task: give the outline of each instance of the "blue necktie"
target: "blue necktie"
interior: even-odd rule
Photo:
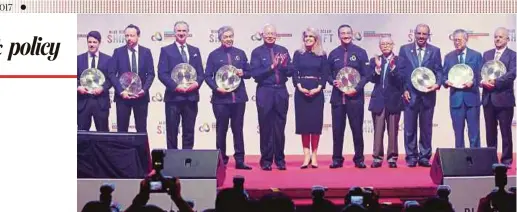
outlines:
[[[91,64],[91,68],[97,68],[95,66],[96,62],[95,59],[96,55],[95,54],[91,54],[92,60]]]
[[[460,64],[464,64],[465,63],[464,60],[464,54],[462,51],[459,55],[459,62]]]
[[[131,70],[133,73],[137,73],[137,62],[136,58],[135,49],[132,48],[131,50],[132,54],[132,59]]]
[[[182,58],[184,63],[188,63],[188,61],[186,53],[184,49],[185,46],[183,45],[181,45],[181,52]]]
[[[385,78],[388,66],[389,61],[388,61],[386,57],[386,60],[385,58],[386,62],[383,69],[383,89],[385,86]]]
[[[423,49],[421,48],[419,48],[418,51],[418,56],[417,54],[418,60],[418,66],[421,67],[422,63],[422,53]]]

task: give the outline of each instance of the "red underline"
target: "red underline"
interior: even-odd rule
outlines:
[[[0,75],[0,78],[16,78],[21,79],[26,78],[39,79],[56,78],[77,78],[77,75]]]

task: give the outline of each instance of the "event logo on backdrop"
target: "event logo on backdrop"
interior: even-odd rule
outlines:
[[[469,40],[472,39],[477,39],[483,37],[489,37],[490,35],[490,33],[484,32],[476,32],[472,30],[466,30],[468,35]],[[452,41],[454,38],[452,33],[450,34],[449,35],[449,39]]]
[[[151,98],[152,102],[163,102],[164,98],[163,94],[161,93],[163,92],[156,92],[154,96],[153,94]]]
[[[107,43],[118,43],[122,44],[126,43],[125,37],[124,30],[109,30],[108,32],[107,39]]]
[[[408,38],[407,42],[415,42],[415,40],[414,29],[410,29],[408,34]],[[429,34],[428,41],[430,43],[432,42],[432,38],[433,34],[431,34],[433,33]]]
[[[77,40],[85,38],[83,39],[86,39],[87,35],[88,34],[82,33],[78,33],[77,36]]]
[[[202,133],[207,133],[211,131],[211,125],[208,123],[204,123],[198,127],[198,131]],[[212,126],[216,125],[214,124],[216,123],[212,123]]]
[[[323,43],[332,43],[334,39],[334,34],[331,29],[321,29],[320,31],[320,35]]]
[[[363,36],[361,37],[368,38],[379,38],[383,36],[391,36],[391,33],[383,32],[379,32],[379,33],[374,30],[370,30],[372,31],[365,31],[363,32]]]
[[[510,29],[509,32],[510,41],[512,42],[516,42],[516,30],[514,29]]]
[[[253,41],[262,41],[263,37],[261,32],[257,32],[249,37]],[[281,40],[283,38],[292,37],[292,34],[290,33],[284,33],[278,32],[277,35],[277,40]]]
[[[211,28],[210,33],[208,37],[209,37],[209,42],[212,43],[219,43],[220,41],[218,37],[218,30],[216,29],[212,29]]]
[[[165,135],[166,131],[166,121],[159,121],[157,124],[156,129],[156,133],[159,135]],[[182,130],[181,124],[180,122],[178,129],[178,134],[181,134]]]
[[[175,33],[174,31],[166,30],[162,32],[156,32],[151,36],[151,40],[156,42],[172,40],[173,42],[175,39]],[[194,34],[190,33],[188,35],[189,39],[191,37],[193,37],[193,35]],[[162,35],[163,33],[163,37]]]

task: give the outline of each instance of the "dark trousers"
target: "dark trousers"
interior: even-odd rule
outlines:
[[[127,101],[120,100],[116,102],[117,116],[117,132],[128,132],[129,125],[131,113],[132,110],[133,112],[135,123],[136,132],[147,133],[147,126],[148,106],[148,102],[138,102],[138,103]]]
[[[289,105],[289,101],[288,96],[283,95],[279,92],[287,92],[284,90],[275,88],[261,87],[263,88],[258,88],[257,93],[268,94],[268,98],[260,99],[260,103],[257,99],[257,107],[259,123],[260,137],[260,147],[261,155],[260,164],[262,167],[271,165],[273,160],[274,159],[277,166],[285,166],[285,157],[284,153],[285,141],[285,132],[286,118]]]
[[[513,149],[512,132],[511,128],[514,111],[514,107],[494,107],[489,100],[489,103],[483,107],[484,111],[484,115],[486,128],[486,141],[488,147],[493,147],[497,148],[498,143],[497,134],[497,128],[498,124],[501,133],[502,139],[502,154],[500,162],[508,165],[513,163],[513,158],[512,151]]]
[[[91,121],[93,116],[96,131],[100,131],[109,132],[109,108],[103,109],[100,107],[99,100],[95,98],[91,98],[86,100],[86,104],[82,110],[78,111],[78,117],[77,115],[78,123],[78,130],[84,130],[88,131],[91,127]]]
[[[195,124],[198,112],[198,102],[186,101],[179,102],[165,102],[166,127],[167,149],[178,149],[178,137],[180,120],[181,118],[182,134],[182,149],[193,149],[194,143],[194,134]]]
[[[374,161],[380,162],[383,160],[384,152],[383,140],[384,136],[385,127],[387,124],[388,134],[387,162],[396,162],[398,158],[398,132],[399,128],[400,112],[396,113],[390,113],[384,109],[379,113],[372,113],[372,117],[374,128],[374,136],[373,155]]]
[[[348,103],[344,105],[340,104],[332,105],[332,119],[333,141],[333,154],[332,158],[334,162],[343,163],[344,159],[342,154],[343,148],[345,130],[346,124],[346,119],[348,115],[349,122],[351,129],[353,138],[354,148],[355,154],[353,158],[354,163],[364,162],[364,149],[363,130],[364,108],[364,104],[352,103],[348,102]]]
[[[221,153],[224,163],[228,163],[229,158],[226,154],[226,137],[229,125],[231,119],[231,128],[233,136],[234,148],[234,158],[237,164],[244,162],[244,157],[245,153],[244,149],[243,128],[243,124],[245,109],[245,103],[235,103],[231,104],[212,104],[214,113],[216,120],[216,147]]]
[[[462,103],[460,107],[451,107],[450,111],[451,115],[452,123],[455,135],[455,148],[465,148],[464,139],[465,121],[466,119],[467,125],[470,148],[480,148],[480,126],[479,122],[480,118],[480,106],[470,107]]]
[[[426,107],[422,104],[418,104],[420,105],[414,107],[406,106],[404,112],[404,142],[406,154],[406,163],[415,163],[419,161],[424,162],[424,161],[429,162],[432,152],[432,131],[433,123],[434,107]],[[417,131],[418,127],[420,128],[419,150],[418,152],[417,145]]]

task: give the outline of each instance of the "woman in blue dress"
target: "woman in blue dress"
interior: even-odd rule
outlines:
[[[308,28],[303,33],[303,47],[295,52],[293,58],[294,69],[293,78],[293,82],[296,89],[294,98],[295,102],[295,112],[296,134],[300,134],[302,138],[303,150],[305,158],[301,168],[304,169],[309,167],[318,168],[317,157],[317,150],[320,136],[322,131],[323,121],[324,96],[324,92],[326,81],[329,75],[329,69],[327,61],[327,56],[323,49],[320,35],[316,29],[312,28]]]

